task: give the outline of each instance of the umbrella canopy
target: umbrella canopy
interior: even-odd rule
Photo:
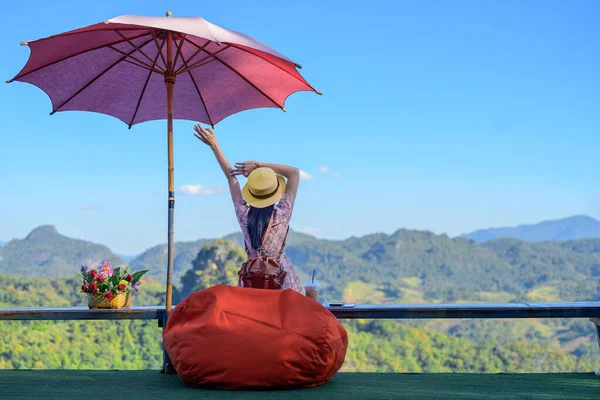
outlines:
[[[125,15],[83,28],[21,44],[30,46],[31,54],[25,67],[12,79],[6,82],[21,81],[35,85],[48,94],[52,103],[52,113],[71,110],[91,111],[114,116],[129,125],[156,119],[167,118],[168,170],[168,254],[166,300],[166,312],[170,313],[172,306],[173,238],[174,210],[173,119],[187,119],[214,125],[229,115],[252,108],[275,107],[284,110],[284,102],[288,96],[297,91],[313,91],[321,95],[298,72],[299,65],[266,45],[243,34],[224,29],[201,18],[173,18],[168,11],[166,17],[150,17]]]
[[[114,116],[130,126],[146,121],[166,118],[167,100],[165,89],[165,77],[170,76],[176,80],[176,88],[173,93],[173,118],[199,121],[213,126],[229,115],[252,108],[273,107],[283,109],[286,98],[296,91],[316,91],[297,71],[298,64],[264,44],[246,35],[225,29],[200,18],[193,17],[185,18],[124,15],[96,24],[46,38],[22,43],[30,47],[31,55],[26,65],[11,81],[21,81],[35,85],[47,93],[52,102],[52,113],[71,110],[93,111]],[[170,66],[167,52],[170,47],[173,53]]]

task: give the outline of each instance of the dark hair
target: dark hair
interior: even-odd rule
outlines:
[[[262,244],[262,239],[265,231],[269,223],[275,205],[273,205],[263,208],[257,208],[250,206],[247,221],[247,226],[252,248],[258,250]]]

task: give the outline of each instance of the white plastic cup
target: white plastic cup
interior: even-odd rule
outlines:
[[[319,300],[320,285],[318,281],[316,280],[308,280],[305,285],[305,295],[310,298],[318,302]]]

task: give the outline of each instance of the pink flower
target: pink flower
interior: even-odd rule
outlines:
[[[108,300],[110,300],[114,297],[112,293],[111,292],[107,292],[106,291],[105,296]]]
[[[100,276],[104,278],[105,279],[112,277],[114,273],[114,270],[111,264],[107,262],[106,262],[102,264],[100,268]]]

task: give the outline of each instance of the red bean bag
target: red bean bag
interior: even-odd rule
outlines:
[[[232,390],[243,389],[288,388],[310,387],[324,384],[333,377],[343,364],[348,344],[347,333],[338,320],[325,308],[318,303],[292,290],[267,290],[218,285],[192,294],[175,307],[168,321],[163,337],[164,345],[179,376],[187,384],[211,388]]]

